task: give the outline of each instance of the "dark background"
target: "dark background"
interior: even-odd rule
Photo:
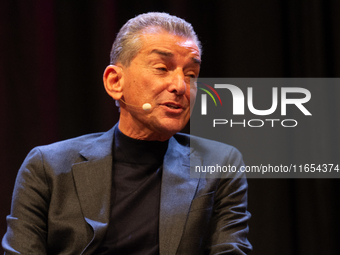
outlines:
[[[201,77],[340,77],[340,2],[327,0],[265,0],[251,1],[241,0],[201,1],[197,0],[131,1],[96,0],[91,1],[35,0],[6,0],[0,2],[0,117],[1,121],[0,144],[0,188],[0,237],[6,232],[5,216],[9,214],[12,189],[17,171],[26,154],[35,146],[49,143],[88,133],[108,130],[118,120],[118,112],[112,99],[106,95],[102,83],[102,74],[108,62],[111,45],[119,28],[130,18],[141,13],[151,11],[165,11],[183,18],[192,23],[204,46]],[[277,255],[298,254],[340,254],[339,235],[340,219],[339,179],[249,179],[249,209],[252,214],[249,238],[254,247],[253,255],[273,254]],[[331,104],[338,97],[329,90],[328,97],[320,107],[329,107],[329,120],[323,124],[329,137],[339,140],[338,129],[333,126],[338,117]],[[278,147],[277,153],[287,156],[298,143],[291,133],[287,132],[278,141],[290,141],[290,147]],[[339,152],[332,142],[323,152],[338,156]],[[266,138],[256,137],[261,141],[261,146],[266,146]]]

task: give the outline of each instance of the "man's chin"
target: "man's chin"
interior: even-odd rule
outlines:
[[[185,126],[184,122],[176,123],[176,121],[168,121],[170,122],[162,123],[159,128],[160,132],[161,133],[169,137],[169,138],[175,134],[181,131]]]

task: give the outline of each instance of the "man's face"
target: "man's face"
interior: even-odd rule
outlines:
[[[122,99],[128,104],[140,106],[146,103],[151,104],[152,108],[148,111],[121,103],[120,130],[128,136],[138,139],[155,140],[164,140],[168,139],[173,135],[183,129],[190,117],[190,107],[193,105],[196,94],[196,86],[190,86],[190,78],[197,78],[200,70],[200,57],[199,50],[196,44],[190,39],[170,34],[163,30],[158,30],[157,33],[145,33],[141,35],[142,48],[127,67],[122,66],[122,88],[123,94]],[[190,95],[192,99],[192,105],[190,105]]]

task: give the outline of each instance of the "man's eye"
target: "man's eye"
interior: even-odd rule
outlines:
[[[187,74],[187,76],[189,76],[191,78],[196,78],[196,75],[194,74]]]
[[[167,71],[167,68],[163,67],[160,67],[155,69],[162,71]]]

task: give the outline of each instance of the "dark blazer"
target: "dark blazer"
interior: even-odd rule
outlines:
[[[13,195],[11,214],[7,217],[8,229],[2,241],[5,254],[90,254],[99,246],[105,235],[109,221],[112,163],[112,147],[114,128],[105,133],[91,134],[33,149],[26,158],[18,173]],[[159,224],[159,247],[161,255],[170,254],[246,254],[252,249],[246,237],[248,230],[247,222],[250,216],[247,210],[247,181],[242,174],[236,178],[208,178],[211,174],[201,173],[199,178],[190,178],[190,166],[195,172],[195,166],[208,165],[233,165],[238,168],[243,164],[241,154],[233,147],[220,143],[181,134],[177,134],[170,139],[168,149],[164,158],[162,179]]]

